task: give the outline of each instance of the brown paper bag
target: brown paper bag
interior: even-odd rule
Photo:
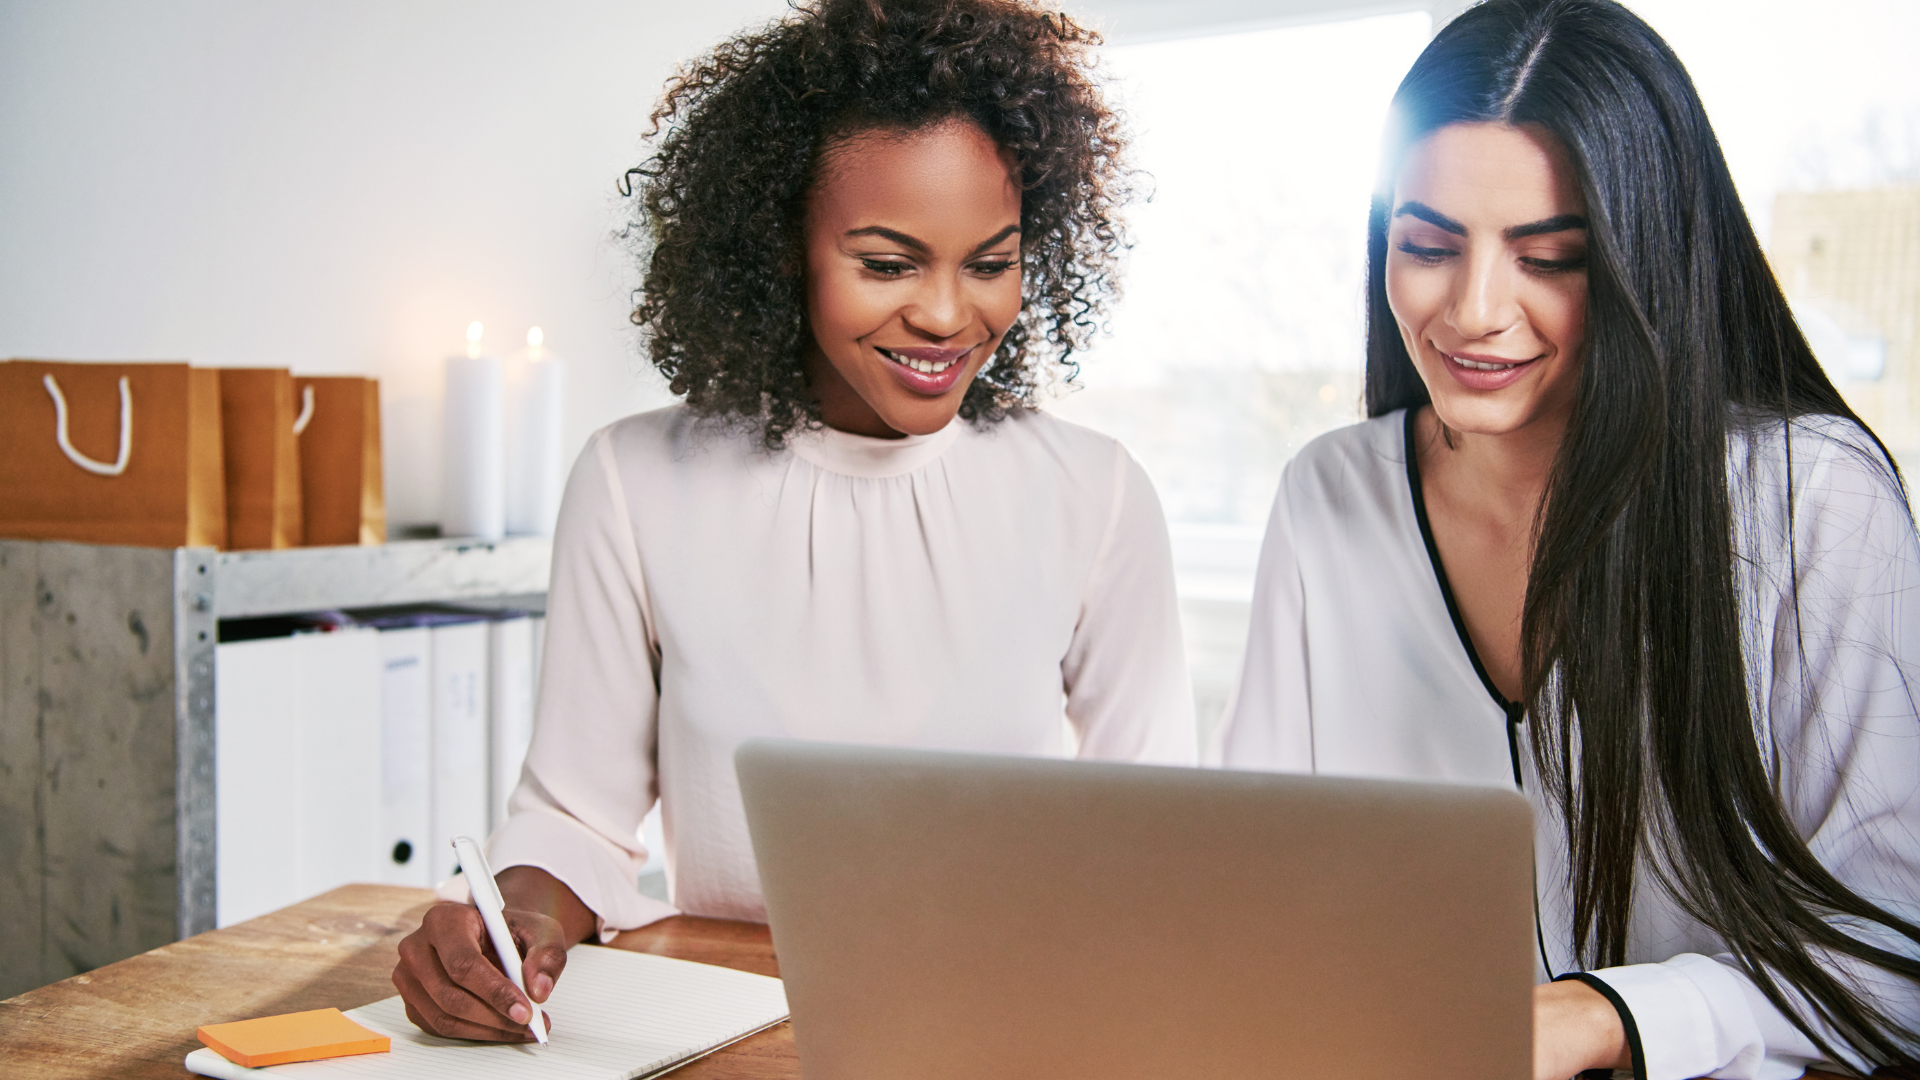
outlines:
[[[181,363],[119,364],[17,360],[0,364],[0,536],[140,546],[225,546],[226,516],[219,373]]]
[[[295,426],[297,418],[293,380],[287,369],[254,368],[222,368],[220,372],[229,549],[293,548],[303,543],[301,479]]]
[[[386,534],[377,379],[356,377],[295,377],[296,403],[306,422],[299,432],[305,542],[309,545],[384,544]]]

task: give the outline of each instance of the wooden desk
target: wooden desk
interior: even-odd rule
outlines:
[[[400,939],[416,928],[433,895],[428,890],[353,884],[249,922],[192,937],[0,1002],[0,1074],[63,1080],[102,1077],[177,1080],[188,1075],[182,1059],[199,1045],[194,1032],[203,1024],[326,1007],[354,1008],[395,994],[390,978]],[[613,946],[777,976],[778,972],[766,926],[680,916],[617,937]],[[799,1076],[790,1027],[783,1023],[674,1072],[675,1080],[788,1080]]]
[[[199,1044],[194,1033],[203,1024],[326,1007],[353,1008],[394,995],[390,979],[400,939],[415,929],[433,897],[429,890],[354,884],[246,923],[196,936],[0,1002],[0,1072],[59,1080],[110,1077],[132,1080],[178,1080],[189,1075],[181,1062]],[[717,965],[778,977],[769,931],[762,925],[682,916],[618,936],[612,946]],[[675,1071],[674,1080],[795,1080],[800,1076],[790,1025],[784,1023]],[[1807,1080],[1842,1080],[1809,1072]]]

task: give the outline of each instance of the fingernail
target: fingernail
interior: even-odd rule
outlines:
[[[551,991],[553,984],[552,978],[544,974],[537,974],[533,984],[533,997],[538,1001],[545,1001]]]
[[[508,1015],[516,1024],[524,1024],[529,1021],[531,1014],[528,1006],[522,1003],[515,1003],[510,1009]]]

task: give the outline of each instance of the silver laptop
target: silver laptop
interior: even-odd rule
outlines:
[[[1532,896],[1530,807],[1517,793],[1486,788],[941,753],[757,739],[740,747],[735,759],[803,1072],[808,1080],[1304,1077],[1366,1080],[1438,1075],[1520,1080],[1531,1075]]]

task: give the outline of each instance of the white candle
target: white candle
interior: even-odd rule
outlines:
[[[483,325],[477,322],[469,325],[467,355],[447,359],[443,421],[444,437],[442,535],[499,539],[504,533],[504,450],[503,369],[499,358],[479,355]]]
[[[562,456],[565,383],[565,362],[544,347],[544,334],[536,326],[528,331],[527,348],[511,359],[507,368],[506,489],[505,528],[508,533],[519,535],[551,535],[557,516],[567,468]]]

